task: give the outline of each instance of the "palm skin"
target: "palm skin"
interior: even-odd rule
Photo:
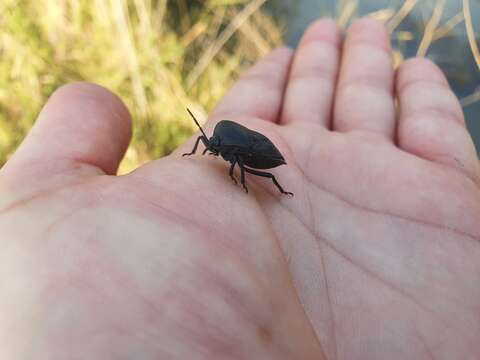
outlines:
[[[339,30],[327,19],[311,26],[293,59],[290,50],[280,49],[249,71],[222,101],[204,128],[210,135],[216,121],[227,117],[268,136],[285,156],[288,165],[273,170],[282,186],[296,197],[280,196],[270,180],[247,176],[249,196],[228,178],[228,163],[208,156],[180,157],[192,147],[194,138],[168,157],[147,164],[131,174],[120,177],[112,176],[129,140],[128,116],[119,101],[95,85],[79,84],[66,87],[53,96],[29,137],[0,173],[0,229],[3,245],[0,255],[0,317],[0,341],[8,359],[473,359],[480,353],[480,194],[478,161],[456,102],[439,70],[426,60],[413,60],[402,65],[394,78],[384,31],[370,19],[357,22],[347,36],[341,60]],[[80,100],[93,116],[89,121],[73,110]],[[399,114],[395,117],[394,88],[399,100]],[[63,139],[57,149],[51,139]]]

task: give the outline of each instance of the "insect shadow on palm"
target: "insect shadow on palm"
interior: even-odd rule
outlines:
[[[188,112],[201,131],[202,135],[198,137],[191,152],[183,154],[183,156],[189,156],[196,153],[200,141],[204,144],[205,148],[202,155],[205,155],[208,151],[210,155],[218,156],[221,155],[223,159],[231,163],[229,174],[234,183],[239,184],[234,176],[234,169],[237,164],[240,169],[240,181],[245,191],[248,193],[248,189],[245,182],[245,172],[258,176],[270,178],[281,193],[293,196],[293,193],[285,191],[272,173],[256,170],[259,169],[270,169],[286,164],[286,161],[274,144],[265,136],[230,120],[223,120],[217,123],[214,129],[213,136],[209,138],[207,136],[192,112],[187,108]]]

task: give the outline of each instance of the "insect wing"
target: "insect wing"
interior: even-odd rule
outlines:
[[[282,155],[272,142],[268,138],[262,134],[247,128],[237,123],[227,120],[221,120],[216,126],[214,132],[214,136],[218,136],[221,140],[222,146],[231,148],[235,148],[237,154],[241,155],[245,165],[253,168],[262,169],[267,169],[276,167],[286,163]]]
[[[253,168],[262,169],[267,169],[276,167],[287,163],[286,162],[280,152],[275,146],[268,138],[261,134],[257,132],[252,131],[252,144],[250,148],[252,155],[245,160],[245,165],[249,166]]]
[[[249,129],[239,124],[232,121],[226,120],[221,120],[215,127],[214,131],[214,135],[221,139],[222,146],[234,146],[240,148],[246,148],[251,146],[251,135],[252,131]]]

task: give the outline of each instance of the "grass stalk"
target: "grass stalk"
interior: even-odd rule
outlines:
[[[475,33],[472,20],[469,0],[463,0],[463,9],[468,40],[473,56],[478,67],[480,70],[480,51],[478,45],[476,41]]]
[[[197,64],[192,70],[188,76],[186,81],[187,89],[190,89],[209,65],[212,60],[219,52],[226,43],[233,35],[247,20],[251,16],[262,6],[264,5],[267,0],[255,0],[251,2],[241,11],[236,15],[214,43],[204,52]]]
[[[419,0],[406,0],[397,12],[393,15],[391,19],[387,24],[387,29],[391,35],[395,30],[411,12],[416,5],[418,1]]]
[[[421,57],[425,57],[428,51],[428,50],[432,43],[434,36],[442,17],[444,10],[445,4],[445,0],[438,0],[431,17],[427,23],[424,30],[424,34],[420,44],[417,51],[417,56]]]

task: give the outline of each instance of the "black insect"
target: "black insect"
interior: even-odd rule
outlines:
[[[233,174],[235,165],[240,166],[241,176],[241,184],[248,194],[248,189],[245,183],[245,172],[258,176],[270,178],[281,193],[293,196],[293,193],[284,191],[272,173],[255,170],[256,169],[270,169],[287,163],[279,151],[275,146],[268,138],[261,134],[232,121],[227,120],[223,120],[217,123],[214,130],[213,136],[209,139],[191,111],[187,110],[201,131],[203,135],[198,137],[191,152],[182,155],[185,156],[194,155],[201,140],[205,147],[202,156],[208,152],[216,156],[221,155],[223,159],[231,163],[229,174],[236,185],[238,183]]]

